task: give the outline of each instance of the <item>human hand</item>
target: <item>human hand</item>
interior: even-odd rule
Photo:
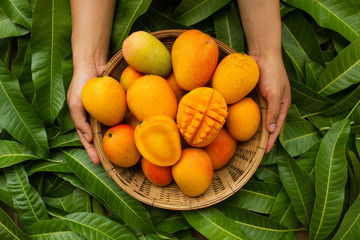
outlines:
[[[81,92],[86,82],[92,78],[99,76],[103,70],[104,66],[100,66],[102,67],[98,67],[79,69],[74,71],[73,77],[68,90],[67,97],[67,101],[71,117],[81,142],[86,150],[88,155],[95,164],[99,164],[100,160],[98,156],[93,143],[92,144],[93,139],[92,130],[87,118],[88,115],[82,103],[81,98]]]
[[[260,72],[260,76],[258,84],[259,90],[262,95],[267,101],[268,109],[266,119],[266,126],[270,134],[266,148],[265,153],[269,152],[273,146],[281,130],[291,103],[291,96],[290,85],[281,55],[275,53],[264,55],[249,55],[254,58],[258,65]]]

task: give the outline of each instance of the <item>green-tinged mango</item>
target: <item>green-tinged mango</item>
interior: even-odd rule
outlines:
[[[124,41],[122,47],[123,55],[127,63],[132,67],[138,71],[147,74],[159,75],[160,76],[165,77],[170,74],[172,68],[171,57],[169,52],[165,46],[162,42],[152,35],[146,32],[142,31],[137,31],[128,36]]]

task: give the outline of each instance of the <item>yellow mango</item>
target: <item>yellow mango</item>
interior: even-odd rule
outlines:
[[[165,77],[170,74],[172,67],[171,61],[171,57],[169,52],[163,43],[152,35],[144,31],[137,31],[128,36],[124,41],[122,47],[123,55],[125,60],[131,67],[140,72],[147,74],[159,75],[160,76]]]
[[[216,137],[224,124],[228,114],[228,108],[224,97],[217,91],[208,87],[200,87],[202,88],[197,88],[184,95],[180,101],[178,106],[177,119],[177,125],[181,134],[189,145],[196,147],[204,147],[211,143]]]
[[[178,129],[174,120],[170,117],[166,115],[155,115],[147,118],[140,122],[135,129],[134,135],[135,143],[141,155],[146,159],[153,164],[160,166],[170,166],[176,163],[180,159],[182,150],[181,145],[180,135]]]

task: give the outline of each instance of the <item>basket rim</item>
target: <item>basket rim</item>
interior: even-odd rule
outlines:
[[[187,197],[189,202],[182,204],[172,204],[169,202],[164,203],[164,202],[149,198],[129,187],[126,181],[122,181],[118,171],[119,168],[105,158],[100,157],[100,161],[108,175],[111,178],[116,182],[118,186],[128,194],[138,200],[152,206],[170,210],[191,210],[209,207],[226,199],[243,187],[253,175],[258,167],[264,155],[268,139],[269,133],[266,127],[266,123],[267,103],[256,86],[255,90],[259,103],[260,110],[261,112],[260,139],[256,153],[253,157],[254,161],[247,166],[240,181],[236,181],[232,186],[231,184],[229,191],[222,194],[216,195],[216,198],[208,199],[201,198],[200,196],[195,198],[191,197]],[[105,156],[102,147],[102,124],[90,115],[90,123],[93,134],[93,141],[96,151],[99,156]],[[106,65],[103,71],[103,76],[111,74],[116,67],[117,63],[123,58],[122,49],[119,49],[111,58]],[[150,33],[160,40],[170,37],[176,37],[188,29],[169,29],[167,30],[163,30]],[[231,53],[236,53],[236,51],[224,43],[217,39],[212,37],[218,45],[220,49],[228,54]],[[213,172],[219,171],[218,169]]]

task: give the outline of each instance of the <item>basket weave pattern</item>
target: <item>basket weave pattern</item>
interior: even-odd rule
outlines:
[[[121,168],[111,163],[104,153],[102,146],[102,139],[105,132],[108,128],[97,121],[92,117],[90,117],[90,122],[94,136],[94,144],[102,164],[105,170],[112,179],[127,193],[138,200],[150,205],[161,208],[172,210],[186,210],[197,209],[207,207],[217,203],[229,197],[242,187],[252,176],[260,163],[264,153],[268,137],[268,132],[265,125],[265,118],[267,110],[266,102],[256,88],[250,95],[260,106],[261,114],[261,119],[260,126],[256,134],[249,140],[245,142],[238,142],[236,153],[228,164],[221,169],[214,171],[212,182],[209,188],[205,193],[198,197],[194,198],[189,197],[183,194],[178,186],[173,182],[169,185],[165,187],[159,187],[152,184],[143,174],[141,168],[138,164],[130,168]],[[123,70],[126,68],[127,64],[123,57],[121,48],[110,60],[106,66],[103,75],[107,75],[119,80]],[[172,45],[175,40],[184,30],[165,30],[151,33],[157,38],[171,51]],[[227,55],[236,51],[220,41],[214,38],[219,48],[221,59]]]

